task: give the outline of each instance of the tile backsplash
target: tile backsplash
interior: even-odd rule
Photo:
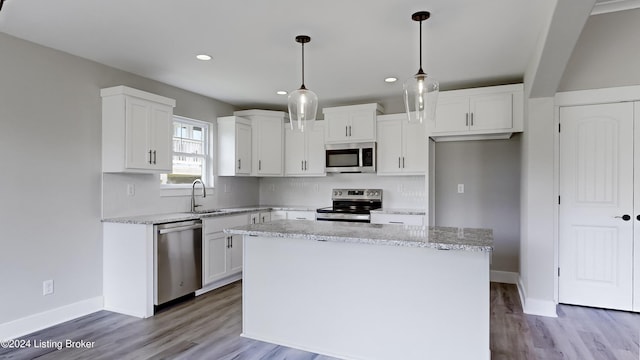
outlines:
[[[324,177],[270,178],[261,178],[259,184],[260,204],[267,205],[292,205],[316,207],[331,206],[331,191],[335,188],[378,188],[383,189],[383,206],[389,208],[410,208],[423,209],[427,207],[426,203],[427,199],[425,195],[425,176],[378,176],[374,174],[331,174]]]

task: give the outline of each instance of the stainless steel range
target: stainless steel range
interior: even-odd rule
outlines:
[[[382,189],[333,189],[332,196],[333,206],[324,208],[317,209],[316,219],[319,221],[334,221],[355,222],[370,223],[370,211],[381,208],[382,206]]]

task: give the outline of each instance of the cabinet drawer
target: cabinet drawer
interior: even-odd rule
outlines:
[[[288,211],[287,214],[287,219],[290,220],[315,220],[315,215],[317,214],[313,211]]]
[[[249,219],[247,214],[242,214],[240,215],[233,215],[216,217],[207,219],[203,219],[204,234],[209,234],[222,231],[226,228],[248,225]]]
[[[424,215],[416,215],[394,214],[375,214],[374,212],[371,216],[371,223],[378,224],[395,224],[400,225],[423,226],[424,224]]]

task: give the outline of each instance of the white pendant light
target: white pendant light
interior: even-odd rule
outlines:
[[[430,17],[430,13],[426,11],[421,11],[413,14],[412,19],[420,23],[420,67],[417,73],[413,77],[408,79],[404,84],[404,102],[409,122],[417,122],[422,123],[426,121],[435,119],[435,109],[437,101],[437,97],[439,92],[439,83],[434,79],[428,76],[422,69],[422,21],[426,20]]]
[[[304,84],[304,44],[310,42],[310,37],[305,35],[297,35],[295,41],[302,44],[302,84],[299,89],[291,92],[288,97],[288,106],[291,129],[303,132],[307,129],[312,127],[316,117],[318,103],[318,99],[316,95],[313,91],[307,89]]]

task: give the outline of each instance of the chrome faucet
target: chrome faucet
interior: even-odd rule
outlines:
[[[200,206],[202,205],[196,205],[195,200],[195,185],[199,182],[202,186],[202,194],[203,198],[206,197],[206,192],[205,185],[201,179],[195,179],[192,184],[191,203],[191,213],[195,212],[196,207]]]

